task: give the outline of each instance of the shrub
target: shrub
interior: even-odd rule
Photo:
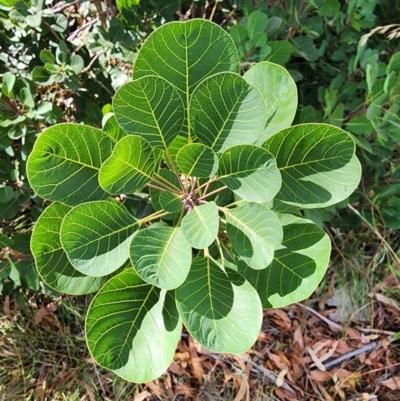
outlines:
[[[330,242],[323,230],[302,216],[301,209],[325,207],[347,199],[360,180],[360,167],[352,138],[340,128],[324,124],[304,124],[290,127],[297,108],[297,94],[294,82],[283,67],[266,61],[258,64],[241,77],[238,53],[230,36],[210,21],[195,20],[165,24],[150,35],[139,52],[133,71],[133,80],[120,88],[113,98],[113,113],[102,130],[85,125],[65,123],[48,128],[40,135],[29,158],[27,167],[30,184],[40,197],[53,202],[39,218],[32,235],[31,247],[39,273],[46,284],[60,292],[79,294],[97,292],[87,312],[86,331],[88,347],[96,362],[130,381],[147,382],[161,375],[172,361],[183,323],[192,336],[207,349],[216,352],[242,353],[255,342],[261,328],[263,308],[280,307],[308,297],[324,275],[330,257]]]

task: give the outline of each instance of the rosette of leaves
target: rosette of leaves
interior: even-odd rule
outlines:
[[[192,336],[204,347],[214,352],[242,353],[256,341],[261,328],[263,308],[280,307],[308,297],[324,275],[330,255],[330,241],[322,229],[303,217],[299,209],[324,207],[346,199],[359,183],[360,171],[353,140],[340,128],[322,124],[306,124],[290,127],[297,107],[296,86],[284,68],[268,62],[260,63],[241,76],[239,58],[234,43],[228,34],[211,21],[195,20],[165,24],[150,35],[139,52],[133,71],[133,80],[119,88],[113,100],[113,115],[102,130],[72,123],[60,124],[47,129],[40,135],[28,160],[28,179],[39,196],[53,202],[40,217],[33,231],[31,246],[39,273],[46,284],[58,291],[73,294],[97,292],[88,310],[86,321],[87,345],[97,363],[130,381],[147,382],[161,375],[171,363],[183,324]]]

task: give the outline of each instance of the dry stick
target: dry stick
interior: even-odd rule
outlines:
[[[257,371],[263,374],[266,379],[275,385],[277,378],[276,374],[261,366],[251,360],[240,355],[235,355],[235,357],[238,357],[244,361],[249,363],[254,366],[254,369],[250,369],[253,371]],[[223,355],[218,355],[206,352],[199,352],[204,355],[209,356],[217,360],[227,363],[236,368],[238,367],[232,362],[228,359],[222,356]],[[290,392],[293,394],[296,394],[296,392],[288,383],[282,382],[281,388]]]
[[[212,21],[218,4],[218,0],[215,0],[213,8],[209,18],[210,21]]]
[[[348,360],[349,359],[380,347],[384,344],[383,343],[382,341],[376,341],[378,342],[373,342],[355,350],[342,355],[335,359],[325,363],[323,363],[324,366],[327,370],[332,368],[334,366],[340,364],[340,363]]]
[[[334,331],[339,332],[344,331],[343,327],[336,323],[330,320],[324,316],[313,309],[307,306],[300,303],[296,303],[296,305],[301,307],[314,314],[322,320]]]
[[[67,39],[70,43],[71,42],[77,37],[80,32],[94,24],[98,22],[98,17],[97,17],[82,25],[69,35]]]

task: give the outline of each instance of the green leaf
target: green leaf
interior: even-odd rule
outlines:
[[[81,72],[84,66],[84,61],[82,57],[78,55],[74,54],[70,57],[68,64],[69,68],[77,75],[79,75]]]
[[[245,200],[263,203],[272,199],[279,191],[281,187],[281,177],[274,158],[271,153],[260,147],[253,145],[238,145],[230,148],[221,155],[219,163],[218,179],[236,194]]]
[[[247,82],[256,87],[261,93],[265,102],[267,114],[267,120],[265,129],[262,135],[257,142],[260,146],[264,143],[266,139],[285,128],[290,127],[296,114],[297,106],[297,88],[295,83],[286,69],[270,62],[263,62],[257,64],[244,74],[244,78]]]
[[[247,20],[247,28],[249,35],[249,37],[252,41],[256,35],[260,33],[264,33],[267,29],[268,19],[267,15],[259,11],[253,11],[249,16]]]
[[[177,344],[181,334],[181,321],[172,295],[153,286],[146,284],[134,273],[133,269],[127,269],[107,282],[95,297],[92,302],[87,313],[85,329],[89,351],[99,365],[112,371],[126,380],[141,383],[152,381],[162,374],[172,362]]]
[[[397,53],[393,54],[386,69],[386,75],[390,75],[393,71],[397,73],[400,71],[400,52],[395,52]]]
[[[230,36],[219,26],[209,21],[202,19],[195,19],[185,22],[172,22],[163,25],[151,34],[141,48],[134,64],[133,77],[135,79],[148,75],[154,75],[159,76],[174,84],[181,94],[187,107],[190,95],[198,84],[207,77],[213,74],[227,71],[240,72],[240,62],[236,48]]]
[[[330,206],[347,198],[357,187],[360,179],[361,167],[355,155],[355,144],[351,137],[344,131],[339,128],[322,124],[302,124],[281,131],[267,140],[263,146],[275,156],[277,164],[282,176],[282,186],[280,191],[277,195],[277,199],[290,204],[304,208],[316,208]]]
[[[293,51],[293,47],[290,42],[284,40],[279,41],[273,41],[267,42],[271,49],[271,52],[268,56],[267,61],[273,63],[280,64],[278,65],[283,65],[288,62]]]
[[[109,159],[108,158],[100,168],[99,177],[99,182],[101,187],[107,192],[111,194],[131,194],[140,190],[151,180],[155,170],[155,156],[152,148],[146,140],[138,136],[126,136],[117,143]]]
[[[4,185],[0,184],[0,204],[5,203],[7,203],[11,201],[16,197],[17,197],[19,193],[15,191],[14,190],[11,186]]]
[[[238,270],[256,289],[261,299],[264,308],[280,308],[307,298],[312,294],[324,275],[328,266],[331,246],[329,238],[321,228],[309,220],[288,214],[279,214],[283,227],[284,235],[281,248],[275,251],[273,262],[265,269],[256,271],[239,260],[238,265]]]
[[[4,249],[4,248],[8,247],[12,248],[14,244],[12,239],[10,238],[6,235],[2,233],[0,233],[0,249]]]
[[[274,255],[274,251],[281,243],[283,237],[282,226],[274,212],[267,208],[266,206],[254,203],[249,203],[233,209],[224,209],[224,213],[226,218],[226,230],[229,238],[236,253],[253,269],[263,269],[271,263]]]
[[[253,143],[260,137],[265,126],[266,120],[265,103],[259,91],[243,79],[240,75],[233,73],[221,73],[212,76],[201,82],[195,90],[191,99],[189,114],[190,124],[194,134],[200,141],[217,152],[222,152],[234,145]]]
[[[209,258],[199,257],[193,260],[192,267],[185,283],[176,290],[176,298],[178,310],[187,329],[198,342],[207,349],[214,352],[227,352],[237,354],[245,352],[254,344],[260,332],[262,320],[262,312],[260,300],[254,288],[234,271],[229,269],[225,272],[216,262]]]
[[[359,135],[368,136],[372,133],[373,129],[373,126],[370,120],[369,120],[363,115],[361,116],[357,116],[350,119],[346,124],[346,129],[347,129],[354,134]]]
[[[16,80],[16,76],[10,72],[6,72],[3,76],[2,89],[2,93],[6,96],[10,98],[13,97],[12,94],[13,90]]]
[[[35,66],[32,71],[32,80],[33,80],[37,83],[43,85],[50,85],[54,82],[54,78],[50,74],[46,72],[45,68],[40,66]]]
[[[129,245],[132,236],[137,227],[137,223],[135,219],[123,205],[113,200],[84,203],[75,207],[65,216],[61,228],[61,243],[70,261],[74,268],[86,275],[96,277],[104,276],[113,272],[123,265],[129,256]]]
[[[181,226],[183,235],[187,242],[195,249],[203,249],[211,245],[217,237],[219,225],[218,207],[214,202],[208,202],[202,205],[193,207],[193,209],[187,214],[186,214],[182,220]]]
[[[105,122],[103,127],[103,131],[109,136],[112,141],[116,143],[121,139],[126,136],[126,134],[118,124],[118,123],[114,114],[110,115],[105,115],[104,119],[108,118]]]
[[[91,293],[97,291],[105,282],[106,278],[90,277],[83,274],[75,269],[69,261],[66,254],[61,245],[60,238],[60,230],[64,216],[69,212],[71,208],[58,203],[54,203],[47,208],[41,215],[36,223],[32,234],[31,243],[31,250],[34,257],[37,269],[39,274],[45,283],[51,288],[59,292],[74,295],[81,295]]]
[[[310,62],[316,61],[320,56],[320,51],[316,47],[313,41],[309,36],[301,35],[294,38],[293,41],[295,48],[295,52],[301,57]]]
[[[176,89],[163,78],[152,76],[146,76],[124,85],[118,90],[114,97],[113,103],[114,111],[118,123],[126,133],[140,136],[147,140],[154,147],[166,149],[168,146],[179,133],[183,125],[185,113],[183,102],[181,97]]]
[[[28,160],[27,167],[28,178],[32,187],[39,196],[45,199],[62,202],[68,205],[75,205],[85,201],[106,199],[109,195],[99,187],[98,180],[99,170],[102,164],[111,154],[112,141],[101,130],[83,125],[68,123],[56,125],[45,130],[38,138]]]
[[[197,143],[193,144],[187,144],[179,150],[176,156],[176,163],[179,171],[190,177],[194,177],[205,178],[213,176],[216,172],[218,168],[218,158],[216,153],[210,148],[202,144]]]
[[[20,211],[20,207],[19,196],[17,195],[11,200],[5,203],[2,203],[0,209],[0,219],[10,220],[14,218],[18,213]]]
[[[159,201],[162,209],[169,212],[174,213],[181,211],[183,206],[182,202],[182,198],[175,194],[171,192],[167,191],[164,191],[160,193]]]
[[[140,277],[148,283],[163,289],[170,290],[178,287],[185,281],[190,269],[192,258],[192,250],[190,246],[186,241],[179,227],[152,227],[140,230],[133,238],[130,247],[130,257],[134,268]]]

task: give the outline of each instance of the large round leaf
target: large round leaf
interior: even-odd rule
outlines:
[[[242,353],[251,347],[257,339],[261,328],[262,318],[262,309],[260,300],[254,288],[236,272],[230,269],[226,272],[214,261],[208,258],[199,257],[193,260],[192,267],[185,283],[176,290],[177,307],[184,323],[191,335],[202,345],[209,350],[216,352]]]
[[[261,146],[268,137],[291,125],[295,116],[297,108],[297,88],[295,83],[287,70],[282,66],[269,62],[260,62],[248,70],[243,77],[247,82],[259,89],[264,99],[266,105],[267,117],[266,126],[263,133],[256,143]]]
[[[256,289],[261,299],[264,308],[279,308],[308,298],[315,289],[325,274],[329,262],[331,245],[328,235],[318,226],[310,221],[291,214],[278,214],[283,226],[284,236],[280,249],[276,250],[272,263],[265,269],[256,271],[245,265],[244,261],[238,261],[237,265],[239,271]]]
[[[176,163],[179,171],[188,176],[193,177],[205,178],[213,176],[216,172],[218,168],[218,158],[215,152],[211,148],[199,143],[195,143],[191,144],[188,144],[181,148],[176,155]]]
[[[333,126],[322,124],[302,124],[281,131],[270,138],[264,143],[263,147],[271,152],[275,157],[282,176],[282,187],[276,197],[280,200],[304,208],[315,208],[326,207],[346,199],[357,187],[360,179],[361,169],[359,162],[355,155],[355,145],[353,139],[343,130]]]
[[[168,82],[164,79],[154,76],[146,76],[123,85],[116,93],[113,100],[113,105],[115,116],[119,124],[126,133],[140,136],[147,140],[154,147],[166,149],[168,146],[179,133],[184,122],[185,114],[184,104],[180,95],[173,85]]]
[[[198,84],[207,77],[218,72],[231,71],[240,73],[240,60],[234,43],[230,37],[223,29],[209,21],[202,19],[195,19],[185,22],[174,22],[165,24],[152,33],[147,39],[140,50],[134,65],[133,75],[134,79],[149,75],[156,75],[162,77],[175,85],[188,105],[190,95]]]
[[[104,132],[98,129],[83,125],[68,123],[62,123],[46,129],[38,138],[28,160],[27,167],[27,172],[30,183],[37,194],[45,199],[61,202],[72,206],[85,201],[100,200],[110,197],[98,184],[98,173],[103,162],[110,156],[112,149],[112,141]]]
[[[281,243],[283,235],[282,227],[275,213],[263,205],[254,203],[248,203],[242,206],[232,209],[225,209],[224,211],[226,218],[226,228],[228,236],[236,253],[253,269],[263,269],[271,263],[274,255],[274,251]]]
[[[94,298],[87,313],[85,329],[89,351],[98,364],[112,371],[127,380],[139,383],[152,381],[161,375],[166,370],[173,360],[176,346],[181,334],[181,321],[172,295],[155,287],[145,283],[137,276],[133,269],[128,269],[108,281]]]
[[[253,145],[239,145],[230,148],[223,153],[220,158],[219,165],[218,178],[236,194],[245,200],[251,202],[265,203],[274,198],[281,188],[281,175],[277,167],[276,162],[271,153],[260,147]]]
[[[195,249],[203,249],[211,245],[217,237],[219,225],[218,207],[214,202],[207,202],[209,203],[194,207],[182,220],[181,226],[183,235],[187,242]]]
[[[61,227],[61,243],[72,265],[79,271],[87,275],[97,277],[108,275],[123,265],[129,256],[129,244],[132,236],[137,227],[137,223],[135,219],[123,205],[113,200],[84,203],[73,208],[65,217]]]
[[[134,236],[130,246],[130,258],[135,270],[142,279],[148,283],[167,290],[173,289],[181,285],[185,280],[190,268],[192,257],[192,249],[183,236],[180,227],[151,227],[141,230]]]
[[[150,181],[155,170],[155,156],[151,146],[145,139],[137,136],[126,136],[117,143],[109,159],[107,159],[100,169],[99,178],[99,182],[103,189],[109,193],[114,194],[131,194],[143,188],[146,183]]]
[[[234,145],[255,143],[265,128],[266,118],[265,103],[261,94],[256,88],[246,82],[240,75],[226,72],[214,75],[201,82],[193,93],[190,103],[189,116],[190,125],[193,132],[200,141],[217,152],[222,152]]]
[[[41,215],[35,225],[31,239],[31,250],[34,257],[38,272],[45,283],[50,287],[59,292],[74,295],[81,295],[91,293],[97,291],[104,283],[108,279],[105,277],[89,277],[76,270],[71,264],[66,254],[61,245],[60,238],[60,229],[64,216],[69,212],[71,208],[65,205],[58,203],[54,203],[47,208]]]

